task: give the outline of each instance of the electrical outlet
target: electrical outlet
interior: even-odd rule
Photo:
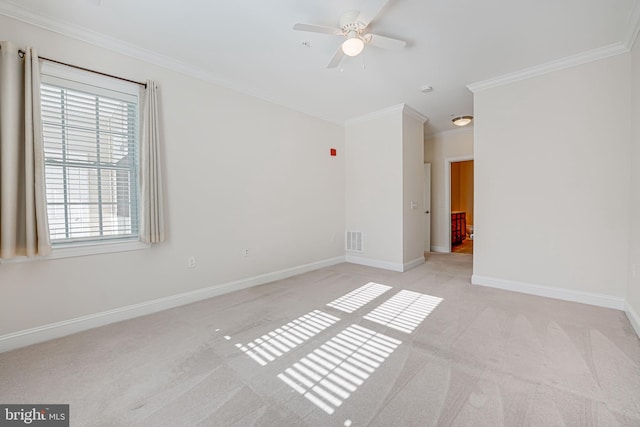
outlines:
[[[196,257],[192,256],[187,259],[187,268],[195,268],[196,266]]]
[[[242,253],[244,257],[250,256],[249,255],[249,249],[247,248],[245,248]]]

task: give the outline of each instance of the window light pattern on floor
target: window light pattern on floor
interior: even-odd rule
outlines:
[[[311,338],[340,320],[336,317],[318,310],[313,311],[290,322],[268,333],[246,345],[236,344],[239,349],[261,365],[264,366]]]
[[[406,290],[402,290],[385,302],[364,316],[364,319],[407,333],[411,333],[440,303],[443,299],[441,298]]]
[[[351,325],[278,376],[285,383],[330,415],[379,367],[402,342],[384,335],[356,325]]]
[[[391,289],[391,286],[383,285],[372,282],[370,282],[327,304],[329,306],[348,313],[352,313],[353,312],[370,302],[390,289]]]

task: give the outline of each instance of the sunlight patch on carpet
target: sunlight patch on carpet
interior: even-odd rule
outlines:
[[[391,286],[383,285],[372,282],[370,282],[342,296],[327,304],[327,306],[349,313],[353,312],[372,301],[376,298],[392,288]]]
[[[318,310],[313,311],[298,318],[260,337],[245,345],[239,343],[235,346],[262,366],[264,366],[331,326],[341,319]]]
[[[402,342],[387,336],[354,324],[345,329],[277,376],[289,386],[328,414],[332,414],[344,401],[364,383],[377,368],[381,366],[390,355]]]
[[[364,316],[364,319],[395,329],[401,332],[410,333],[421,324],[424,319],[438,306],[443,299],[438,297],[406,290],[402,290],[369,313]]]

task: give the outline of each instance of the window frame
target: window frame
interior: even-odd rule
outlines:
[[[51,253],[44,259],[53,259],[138,250],[149,248],[150,244],[142,242],[143,218],[142,213],[140,175],[141,161],[140,156],[143,96],[141,88],[138,84],[132,83],[63,65],[44,61],[41,67],[41,84],[48,84],[86,92],[86,86],[91,86],[91,94],[112,97],[114,92],[120,92],[126,97],[135,97],[138,116],[136,134],[136,140],[138,155],[136,161],[136,184],[137,188],[136,207],[138,228],[137,235],[118,237],[107,237],[103,238],[60,241],[52,243]]]

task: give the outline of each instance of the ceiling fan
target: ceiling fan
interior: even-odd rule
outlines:
[[[298,23],[294,25],[293,30],[301,31],[335,35],[344,37],[345,39],[329,63],[327,68],[333,68],[337,67],[345,55],[350,56],[356,56],[360,54],[366,45],[372,46],[385,49],[400,49],[406,47],[406,42],[401,40],[369,33],[365,31],[369,25],[376,17],[388,2],[390,0],[368,0],[366,10],[360,11],[349,11],[342,14],[339,20],[339,28],[310,24]]]

